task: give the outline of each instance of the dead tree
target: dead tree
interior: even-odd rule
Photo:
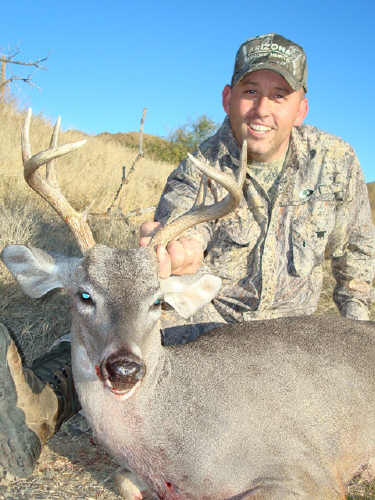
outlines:
[[[44,57],[31,61],[27,61],[15,59],[19,52],[18,50],[7,54],[0,54],[1,71],[0,76],[0,99],[4,99],[6,90],[12,82],[17,81],[21,81],[28,84],[32,86],[36,86],[32,80],[32,73],[24,76],[13,74],[8,77],[6,76],[6,72],[7,64],[11,64],[26,67],[33,67],[33,68],[45,70],[46,68],[41,65],[49,57]]]
[[[143,111],[140,124],[139,141],[139,148],[138,153],[132,163],[126,176],[126,168],[124,165],[122,168],[122,177],[120,185],[111,203],[106,212],[106,215],[110,214],[113,210],[115,204],[118,199],[128,183],[131,175],[134,172],[135,166],[139,159],[144,156],[143,147],[143,131],[145,116],[148,108],[144,108]]]

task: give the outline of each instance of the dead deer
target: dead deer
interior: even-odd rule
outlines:
[[[157,232],[150,247],[124,250],[95,245],[84,214],[78,214],[67,204],[51,174],[51,160],[73,149],[78,145],[58,146],[54,142],[48,151],[31,156],[28,135],[30,112],[23,132],[23,153],[25,176],[28,183],[45,198],[70,225],[84,254],[83,258],[52,257],[41,250],[18,245],[5,247],[1,257],[28,296],[39,297],[55,288],[65,288],[72,298],[72,355],[76,388],[86,415],[100,442],[122,463],[128,466],[159,499],[235,500],[255,498],[267,500],[298,499],[345,499],[346,484],[358,471],[366,469],[371,473],[371,463],[375,453],[375,323],[346,320],[334,317],[296,317],[223,326],[186,345],[162,347],[158,323],[161,301],[169,301],[185,318],[213,298],[220,286],[219,280],[211,276],[197,276],[193,285],[175,278],[159,281],[154,246],[174,239],[187,228],[209,218],[216,219],[234,210],[240,200],[246,165],[246,140],[243,144],[240,173],[236,182],[220,175],[211,167],[197,164],[203,173],[226,186],[229,195],[215,207],[201,206],[201,197],[193,211]],[[127,499],[142,499],[142,487],[129,482],[124,494]],[[49,173],[47,180],[36,170],[46,162]]]

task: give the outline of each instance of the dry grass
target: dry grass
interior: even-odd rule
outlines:
[[[375,182],[370,182],[372,183],[368,183],[367,185],[369,196],[370,204],[371,206],[372,218],[375,225]]]
[[[66,254],[78,254],[78,250],[69,231],[51,209],[24,185],[19,140],[24,114],[17,111],[13,104],[0,104],[0,225],[0,249],[10,243],[23,243]],[[45,450],[38,467],[31,480],[0,484],[0,498],[66,498],[64,491],[69,491],[69,498],[115,498],[116,494],[104,479],[106,470],[114,467],[110,460],[103,452],[90,448],[94,473],[86,463],[88,449],[92,444],[86,435],[78,435],[76,444],[59,433]],[[77,131],[67,131],[61,134],[60,144],[87,138],[87,145],[77,152],[58,161],[58,175],[64,192],[75,208],[82,209],[93,199],[97,200],[94,210],[104,212],[112,200],[120,184],[123,164],[128,166],[133,162],[136,152],[107,137],[91,137]],[[56,338],[69,331],[69,303],[63,292],[55,292],[38,300],[32,300],[24,296],[1,262],[0,267],[0,320],[14,331],[28,363],[47,348]],[[136,173],[131,179],[119,204],[119,208],[126,213],[156,204],[167,177],[174,165],[143,159],[137,164]],[[137,228],[142,219],[152,218],[152,211],[141,218],[127,219],[123,218],[91,217],[90,221],[96,241],[119,247],[135,245],[137,240]],[[32,121],[31,130],[32,150],[36,152],[48,147],[52,125],[42,116],[35,116]],[[338,314],[331,297],[334,283],[326,262],[324,286],[317,313]],[[353,498],[375,498],[373,487],[362,485],[352,487]],[[375,220],[375,182],[368,186]],[[375,320],[375,304],[371,310],[371,318]],[[81,485],[84,477],[87,484],[86,489]],[[74,497],[73,491],[82,491]],[[72,443],[68,451],[67,443]],[[61,455],[60,462],[55,459]],[[57,452],[52,451],[55,445]]]
[[[81,209],[93,200],[97,200],[92,211],[97,212],[103,212],[111,202],[121,182],[122,172],[122,166],[129,168],[136,156],[136,152],[123,146],[116,140],[90,136],[78,131],[69,130],[61,133],[60,143],[74,142],[83,139],[87,139],[87,144],[77,151],[58,160],[57,169],[59,180],[67,197],[74,203],[76,208]],[[33,198],[37,196],[30,193],[21,180],[22,167],[20,149],[20,133],[24,119],[25,113],[18,112],[13,104],[4,103],[0,105],[0,142],[1,146],[0,157],[0,174],[2,181],[0,188],[0,197],[4,195],[4,190],[9,188],[25,193],[25,197]],[[131,176],[125,191],[119,203],[121,210],[125,213],[132,210],[157,204],[160,192],[168,175],[175,166],[170,164],[142,158],[137,164],[135,175]],[[33,153],[43,150],[48,147],[52,126],[44,117],[38,116],[33,116],[30,129],[31,144]]]

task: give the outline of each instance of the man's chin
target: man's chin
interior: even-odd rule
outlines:
[[[273,157],[272,152],[268,151],[250,150],[248,148],[248,157],[249,161],[256,162],[264,163],[272,161]]]
[[[248,159],[249,161],[265,163],[270,162],[279,158],[283,156],[286,152],[281,148],[275,148],[270,144],[260,144],[260,140],[256,144],[252,144],[252,141],[248,141]]]

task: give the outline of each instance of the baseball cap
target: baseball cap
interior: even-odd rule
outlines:
[[[278,34],[270,33],[246,40],[240,47],[236,55],[234,70],[232,78],[232,86],[236,85],[246,74],[259,70],[265,69],[274,71],[280,74],[288,83],[293,90],[297,90],[302,87],[307,93],[307,68],[306,55],[302,47]]]

